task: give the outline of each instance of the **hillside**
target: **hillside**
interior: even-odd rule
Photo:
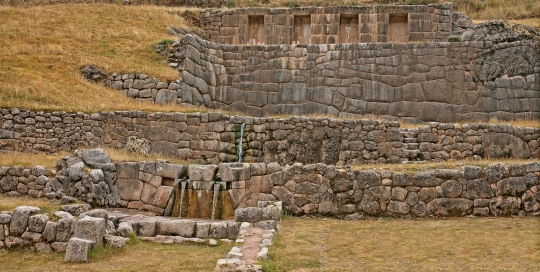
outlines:
[[[182,111],[186,109],[176,105],[165,106],[165,107],[134,101],[123,96],[120,92],[95,84],[87,82],[80,74],[79,70],[82,65],[96,64],[108,73],[116,72],[123,73],[138,72],[165,80],[175,80],[181,75],[166,65],[155,52],[157,43],[176,39],[167,32],[169,27],[190,27],[183,18],[171,13],[183,9],[160,6],[124,6],[116,4],[64,4],[31,6],[32,3],[56,3],[60,1],[4,1],[0,2],[0,16],[2,23],[0,27],[0,107],[17,107],[42,110],[59,110],[92,112],[108,110]],[[454,1],[455,9],[464,12],[477,22],[489,19],[515,19],[512,21],[540,27],[540,18],[533,18],[540,13],[540,1],[532,0],[518,1],[486,0],[482,6],[478,0],[467,1]],[[326,5],[421,4],[435,1],[415,0],[393,1],[369,0],[345,0],[329,2],[317,0],[229,0],[229,6],[237,1],[236,6],[289,6]],[[174,4],[170,1],[154,0],[160,4]],[[27,5],[24,7],[8,5],[18,3]],[[135,3],[145,2],[134,0]]]

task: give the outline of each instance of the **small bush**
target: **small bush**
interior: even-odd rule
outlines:
[[[225,3],[226,7],[229,8],[233,8],[237,7],[238,3],[236,0],[226,0]]]
[[[289,1],[285,3],[285,6],[291,8],[296,8],[301,6],[301,4],[296,1],[292,0],[294,1]]]

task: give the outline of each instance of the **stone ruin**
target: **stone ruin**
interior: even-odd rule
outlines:
[[[144,74],[115,74],[106,76],[95,66],[82,67],[81,72],[88,80],[105,83],[130,97],[159,104],[175,103],[238,111],[257,117],[228,116],[220,113],[144,113],[135,111],[105,112],[92,114],[1,109],[0,145],[7,150],[34,152],[54,152],[102,145],[130,150],[145,155],[154,152],[197,161],[205,164],[176,165],[165,161],[112,162],[102,149],[79,151],[58,161],[56,176],[49,179],[42,168],[5,167],[0,169],[1,183],[0,192],[72,201],[74,197],[91,204],[66,206],[57,223],[34,207],[19,207],[12,213],[0,213],[0,245],[15,248],[33,247],[42,252],[68,250],[66,261],[87,261],[89,247],[104,241],[121,246],[130,232],[150,240],[167,243],[198,242],[217,243],[215,239],[234,239],[238,242],[253,234],[250,226],[264,228],[256,260],[264,260],[283,211],[293,215],[319,215],[355,219],[371,216],[423,217],[428,216],[483,216],[540,215],[540,163],[507,164],[497,163],[483,168],[469,165],[454,169],[439,169],[410,174],[389,170],[352,170],[349,164],[513,157],[518,158],[540,158],[540,129],[475,123],[495,118],[499,120],[540,119],[540,36],[534,29],[496,21],[475,25],[464,15],[452,11],[452,3],[423,6],[338,7],[283,9],[252,8],[228,10],[204,9],[199,23],[206,33],[174,30],[180,37],[167,52],[168,65],[182,73],[182,78],[168,83]],[[225,259],[218,261],[216,271],[256,270],[261,268],[243,261],[242,247],[234,247]],[[161,216],[137,216],[89,209],[93,207],[121,207],[153,213]],[[321,117],[270,118],[271,114],[325,115]],[[416,129],[401,129],[398,121],[427,124]],[[384,119],[379,121],[359,119],[366,116]]]

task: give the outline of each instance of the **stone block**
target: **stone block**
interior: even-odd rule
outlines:
[[[83,151],[82,154],[82,159],[84,163],[92,168],[101,168],[102,165],[107,163],[111,163],[112,162],[110,158],[106,152],[102,149],[98,148],[96,149],[92,149]]]
[[[30,206],[18,206],[14,211],[10,223],[9,227],[10,235],[17,236],[22,235],[25,231],[28,225],[28,221],[30,216],[37,213],[41,212],[41,208]]]
[[[195,237],[198,238],[205,239],[209,237],[210,223],[202,222],[198,222],[196,226],[196,232]]]
[[[117,249],[125,247],[125,246],[129,240],[129,238],[119,237],[120,236],[105,235],[104,238],[105,242],[109,247]]]
[[[88,216],[84,218],[79,220],[75,224],[75,228],[74,237],[93,241],[97,245],[101,245],[103,242],[103,237],[106,233],[107,226],[106,221],[102,218],[97,218]]]
[[[164,162],[158,161],[156,165],[156,175],[161,177],[177,179],[183,177],[187,172],[188,167],[184,165],[173,164]]]
[[[216,173],[217,173],[218,167],[217,165],[200,165],[190,164],[188,168],[188,175],[190,180],[195,181],[214,181]]]
[[[250,164],[246,163],[219,163],[219,169],[221,180],[225,182],[245,180],[249,180],[251,177],[251,173]]]
[[[45,227],[49,218],[47,215],[42,214],[38,214],[38,215],[31,216],[29,217],[28,226],[28,230],[32,232],[37,232],[41,233]]]
[[[127,179],[137,179],[138,177],[139,171],[139,167],[138,163],[134,162],[123,162],[121,163],[117,163],[116,168],[117,166],[117,174],[118,178]]]
[[[51,221],[47,222],[44,229],[42,233],[42,240],[46,242],[54,242],[56,239],[57,226],[57,222],[56,222]]]
[[[129,237],[130,233],[134,232],[134,231],[131,225],[127,222],[121,222],[118,227],[117,230],[117,235],[123,237]]]
[[[121,200],[135,201],[140,200],[144,184],[143,182],[137,179],[130,179],[118,178],[117,183],[118,189]]]
[[[65,252],[67,249],[68,242],[54,242],[50,244],[52,249],[57,252]]]
[[[473,209],[473,201],[467,199],[455,198],[439,198],[432,201],[427,204],[427,213],[431,215],[438,216],[464,216],[472,213]]]
[[[235,221],[238,222],[247,222],[254,223],[260,221],[262,218],[262,209],[257,207],[248,207],[246,208],[239,208],[235,210]]]
[[[172,192],[174,188],[175,187],[169,186],[159,186],[152,202],[152,205],[157,206],[161,208],[165,208]]]
[[[215,223],[211,223],[209,231],[209,236],[213,238],[221,239],[228,238],[228,229],[227,222],[213,222]]]
[[[175,235],[185,237],[194,237],[195,231],[196,221],[184,219],[180,220],[167,220],[163,219],[157,221],[157,234],[162,235]]]
[[[56,241],[61,242],[67,242],[71,236],[72,230],[72,223],[71,219],[63,218],[65,219],[60,219],[57,224],[56,233]]]
[[[64,260],[64,262],[71,263],[77,263],[88,262],[89,254],[90,249],[94,246],[94,241],[78,238],[71,238],[68,243]]]

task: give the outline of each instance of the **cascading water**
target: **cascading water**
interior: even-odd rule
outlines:
[[[187,183],[185,180],[184,182],[180,182],[181,191],[180,196],[179,210],[179,214],[178,217],[181,218],[182,214],[183,198],[185,190]]]
[[[215,218],[216,205],[218,201],[218,196],[220,192],[221,182],[215,182],[213,186],[214,188],[212,206],[212,210],[211,219],[214,220]]]
[[[243,146],[242,148],[243,140],[243,136],[245,127],[245,123],[242,123],[240,127],[240,140],[238,145],[237,146],[237,151],[238,161],[236,162],[242,162],[243,152]]]

